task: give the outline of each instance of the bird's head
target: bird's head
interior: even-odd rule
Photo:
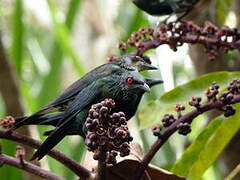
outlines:
[[[141,93],[149,92],[151,87],[160,84],[164,82],[161,80],[148,78],[144,78],[142,75],[135,71],[125,71],[127,72],[123,73],[121,79],[120,78],[122,90],[126,90],[130,92],[143,92]]]
[[[125,69],[121,69],[121,71],[115,73],[100,80],[102,86],[103,85],[105,90],[103,91],[107,94],[105,95],[113,98],[126,99],[140,97],[146,92],[149,92],[151,87],[155,85],[159,84],[163,82],[162,80],[149,79],[149,78],[146,79],[140,74],[136,71],[130,71]]]
[[[158,68],[152,65],[151,62],[150,58],[146,56],[138,56],[131,54],[126,54],[120,57],[119,57],[118,61],[120,62],[120,66],[124,66],[123,67],[129,70],[135,70],[141,72],[139,71],[150,70],[154,70],[158,69]]]
[[[121,82],[121,88],[124,92],[133,93],[143,93],[148,92],[150,91],[150,87],[147,84],[144,77],[137,72],[135,71],[125,71],[127,72],[123,74],[120,80]]]
[[[127,101],[135,100],[142,96],[145,92],[149,92],[150,88],[145,81],[145,78],[140,74],[136,71],[130,71],[122,68],[122,72],[118,72],[106,77],[102,78],[99,82],[102,87],[103,85],[104,91],[103,89],[104,96],[109,97],[110,97],[116,100]]]

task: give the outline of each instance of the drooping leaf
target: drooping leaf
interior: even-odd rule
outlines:
[[[209,124],[200,134],[196,139],[185,151],[181,157],[176,163],[172,169],[172,172],[179,175],[183,176],[187,176],[194,162],[197,160],[200,153],[205,147],[207,141],[221,124],[222,124],[223,120],[223,117],[219,117],[209,123]]]
[[[238,113],[240,109],[240,105],[235,105],[237,113],[233,116],[225,119],[208,140],[205,145],[201,152],[199,154],[198,159],[194,162],[189,171],[188,178],[188,179],[193,180],[200,179],[200,178],[204,173],[214,162],[237,132],[239,131],[240,127],[240,120],[239,122],[240,117],[240,113]]]
[[[12,17],[12,28],[11,26],[12,34],[12,39],[10,52],[11,58],[14,62],[16,67],[16,71],[18,75],[21,75],[22,63],[22,58],[24,46],[23,45],[23,40],[24,28],[22,20],[23,14],[23,4],[22,0],[15,0],[14,7],[14,11]]]
[[[227,16],[228,13],[232,5],[232,2],[234,1],[230,0],[217,0],[216,3],[216,12],[217,22],[219,26],[223,26],[225,23]]]
[[[43,85],[39,94],[39,99],[38,97],[39,105],[40,106],[44,105],[47,103],[55,97],[59,89],[61,84],[60,75],[63,59],[65,52],[63,52],[58,40],[55,38],[51,48],[50,53],[48,57],[51,68],[49,74],[45,77],[43,81]],[[68,11],[66,17],[65,23],[69,33],[71,31],[73,27],[75,18],[79,9],[81,4],[81,0],[71,0],[69,3]],[[51,2],[52,11],[52,13],[57,10],[56,9],[55,5]],[[69,35],[70,34],[66,35],[69,36]]]
[[[84,67],[79,58],[72,44],[68,27],[66,25],[64,21],[63,23],[59,17],[58,19],[57,13],[57,9],[54,2],[52,0],[48,0],[48,4],[52,19],[53,27],[53,34],[55,37],[55,38],[59,45],[66,55],[68,55],[72,61],[73,64],[75,69],[79,75],[83,75],[85,72]],[[72,19],[70,18],[69,18],[70,20]],[[72,17],[72,14],[71,15]]]

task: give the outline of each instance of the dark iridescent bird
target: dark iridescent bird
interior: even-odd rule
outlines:
[[[54,126],[56,127],[63,116],[64,114],[64,112],[60,112],[56,114],[47,114],[41,117],[34,121],[30,124],[26,124],[29,125],[49,125]],[[161,80],[145,78],[145,81],[146,83],[150,88],[156,85],[163,83],[163,81]],[[68,131],[68,135],[82,135],[82,133],[77,129],[72,128]],[[140,101],[142,96],[139,96],[137,100],[135,102],[136,104],[132,106],[138,106],[138,104]],[[51,131],[47,131],[43,134],[48,136],[53,130],[49,130]],[[73,127],[77,127],[78,125],[78,121],[76,121],[76,125],[73,125]]]
[[[22,117],[16,118],[17,122],[13,128],[17,128],[23,125],[28,124],[33,124],[40,121],[39,119],[47,114],[57,112],[63,112],[82,90],[93,82],[97,79],[102,78],[109,75],[113,73],[121,72],[123,70],[136,71],[153,70],[158,69],[152,65],[151,66],[151,62],[149,58],[145,56],[142,57],[133,55],[133,54],[128,53],[120,57],[115,60],[97,67],[75,82],[71,85],[58,97],[40,110],[32,115],[28,117]]]
[[[111,74],[102,78],[100,78],[93,82],[82,90],[64,112],[60,114],[56,127],[50,134],[33,156],[32,159],[41,159],[45,155],[67,135],[79,135],[85,138],[85,132],[84,123],[86,120],[90,106],[97,103],[107,98],[111,98],[115,100],[116,105],[114,109],[115,113],[121,111],[125,113],[126,119],[130,119],[136,112],[139,103],[143,94],[151,90],[147,83],[151,86],[161,83],[162,81],[147,79],[147,80],[136,71],[129,71],[125,69],[120,72]]]
[[[183,14],[181,17],[181,18],[187,14],[199,0],[132,0],[133,3],[140,9],[146,12],[151,15],[157,16],[168,15],[183,13]]]

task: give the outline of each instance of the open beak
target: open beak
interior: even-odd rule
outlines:
[[[145,83],[139,87],[145,92],[150,92],[150,87]]]
[[[163,81],[161,80],[154,79],[146,78],[146,84],[150,87],[151,87],[155,85],[163,83]]]
[[[157,70],[158,68],[150,64],[144,64],[143,69],[144,70]]]

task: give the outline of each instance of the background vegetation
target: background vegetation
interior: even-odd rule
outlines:
[[[26,0],[0,0],[0,26],[1,40],[15,76],[20,94],[19,98],[23,104],[23,108],[26,114],[34,112],[57,96],[67,86],[93,68],[105,62],[108,56],[112,54],[118,54],[117,43],[123,40],[127,40],[131,33],[141,27],[156,26],[156,20],[140,11],[128,0],[40,0],[36,1]],[[152,144],[154,139],[147,127],[160,120],[161,114],[173,111],[173,104],[179,102],[186,103],[190,96],[203,94],[203,89],[210,85],[212,81],[216,81],[225,86],[232,78],[239,77],[239,73],[216,73],[198,79],[174,90],[157,101],[151,101],[160,97],[163,93],[187,82],[203,74],[216,71],[239,71],[239,56],[237,51],[230,52],[226,55],[220,54],[214,63],[208,60],[201,47],[195,46],[185,46],[174,53],[164,46],[149,53],[154,63],[159,65],[159,71],[143,74],[149,76],[161,78],[165,81],[164,87],[159,86],[154,88],[152,92],[144,97],[138,115],[130,124],[135,140],[140,142],[145,150]],[[240,143],[233,138],[228,148],[222,153],[223,148],[227,145],[239,129],[240,125],[236,120],[240,114],[226,120],[220,117],[208,124],[209,120],[218,115],[214,113],[207,116],[203,115],[194,121],[192,133],[186,137],[175,135],[164,146],[155,158],[152,163],[160,167],[171,170],[180,175],[188,175],[190,171],[205,180],[223,179],[240,161],[239,153]],[[239,27],[240,22],[239,17],[240,4],[238,0],[201,0],[205,3],[186,18],[191,19],[200,24],[208,20],[220,26],[227,24],[231,27]],[[76,160],[81,161],[84,156],[85,148],[82,139],[78,137],[67,137],[56,148]],[[39,162],[45,168],[70,180],[75,178],[71,172],[49,157]],[[12,167],[4,166],[0,168],[1,179],[26,179],[31,177]],[[19,116],[17,107],[13,108],[17,112],[9,111],[6,102],[6,98],[13,96],[9,90],[9,94],[0,93],[0,118],[10,114]],[[26,127],[21,130],[35,138],[43,139],[42,133],[49,127]],[[3,150],[6,154],[15,155],[15,144],[9,141],[1,140]],[[208,161],[203,163],[199,157],[207,157]],[[193,142],[192,146],[184,154],[184,149]],[[154,117],[149,116],[154,113]],[[221,154],[221,158],[216,158]],[[140,127],[142,131],[138,131]]]

